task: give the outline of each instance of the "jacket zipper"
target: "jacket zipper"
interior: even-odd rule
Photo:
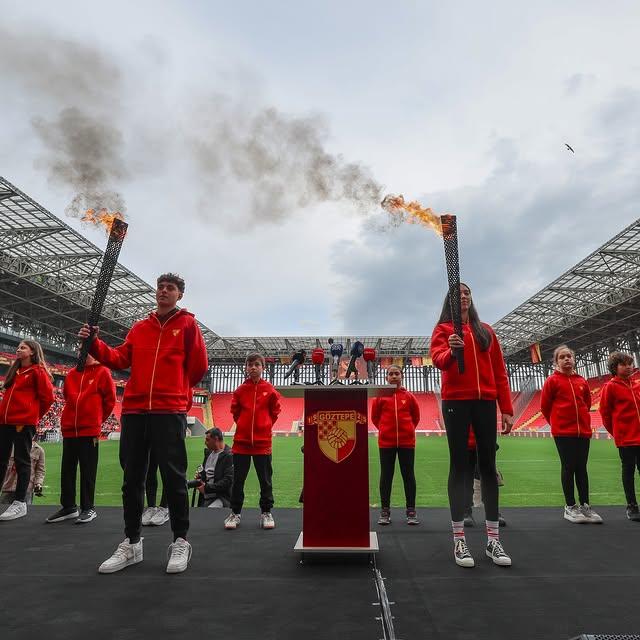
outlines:
[[[640,423],[640,411],[638,407],[634,392],[633,391],[632,385],[630,382],[628,386],[632,396],[636,410],[637,415],[639,423]]]
[[[254,443],[254,425],[256,405],[257,395],[257,388],[258,384],[254,384],[254,398],[252,415],[251,430],[251,446],[253,449]]]
[[[151,377],[149,397],[149,412],[152,408],[152,395],[158,356],[161,339],[163,330],[165,327],[177,314],[173,314],[172,316],[168,318],[164,324],[160,324],[160,322],[156,316],[154,316],[160,327],[160,332],[157,345]]]
[[[576,414],[577,426],[578,438],[580,435],[580,428],[579,415],[576,397],[574,389],[570,379],[569,378],[570,389],[571,387],[573,397]]]
[[[14,377],[14,383],[12,384],[10,393],[7,401],[7,405],[5,411],[4,423],[7,424],[7,419],[8,411],[12,397],[13,391],[14,391],[17,381]]]
[[[85,372],[83,370],[81,378],[79,391],[76,403],[75,420],[74,425],[76,436],[77,438],[78,436],[77,424],[79,409],[79,404],[82,391]]]
[[[481,399],[481,393],[479,375],[479,370],[477,356],[476,352],[475,341],[472,330],[469,331],[471,337],[475,363],[478,394],[478,399]]]
[[[397,393],[394,393],[395,416],[396,424],[396,438],[397,442],[396,446],[399,447],[399,424],[398,419],[397,398]]]

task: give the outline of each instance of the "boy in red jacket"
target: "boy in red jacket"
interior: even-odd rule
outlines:
[[[575,372],[575,353],[565,345],[561,345],[554,350],[553,359],[556,370],[544,383],[541,396],[541,412],[549,424],[561,462],[561,481],[566,504],[564,508],[563,517],[573,523],[602,523],[602,518],[589,506],[589,490],[587,464],[592,432],[590,421],[591,394],[587,381]],[[576,504],[574,489],[574,481],[577,488],[580,504]]]
[[[31,340],[22,340],[16,350],[16,360],[12,363],[7,372],[3,386],[4,395],[0,403],[0,479],[4,479],[13,445],[17,480],[14,501],[0,516],[0,521],[13,520],[27,515],[26,495],[31,475],[31,459],[30,454],[37,423],[47,411],[54,401],[54,391],[51,379],[40,344]]]
[[[112,348],[99,339],[93,341],[90,352],[100,362],[112,369],[131,369],[123,397],[120,460],[124,473],[122,493],[126,538],[99,568],[99,573],[112,573],[142,560],[141,518],[143,509],[145,483],[150,451],[156,455],[167,496],[174,541],[169,547],[168,573],[178,573],[186,569],[191,556],[191,546],[186,539],[189,523],[189,507],[186,482],[187,458],[185,443],[186,427],[186,414],[192,403],[192,388],[202,379],[208,368],[207,353],[203,337],[193,314],[175,306],[184,294],[185,281],[177,275],[168,273],[158,277],[156,293],[157,310],[132,326],[122,345]],[[86,325],[78,332],[81,338],[89,337],[92,329]]]
[[[371,411],[371,421],[379,432],[378,441],[380,461],[380,479],[381,513],[377,524],[384,525],[391,524],[390,502],[396,455],[397,456],[403,480],[406,504],[407,525],[419,525],[415,507],[416,491],[416,483],[414,470],[415,452],[415,432],[420,420],[419,406],[414,395],[402,387],[402,371],[400,367],[393,365],[387,369],[387,382],[396,387],[393,396],[378,397],[374,399]]]
[[[247,380],[234,391],[230,410],[236,424],[236,430],[232,448],[234,463],[234,480],[231,496],[231,512],[224,522],[225,529],[235,529],[239,526],[244,498],[244,485],[252,460],[260,485],[260,506],[261,510],[260,525],[262,529],[274,529],[275,523],[271,510],[274,504],[272,482],[272,429],[281,410],[278,393],[270,383],[262,379],[265,362],[262,354],[254,353],[247,356],[246,365]]]
[[[622,464],[622,482],[627,502],[626,515],[629,520],[640,521],[640,514],[636,497],[634,480],[636,469],[640,470],[640,379],[634,376],[633,358],[627,354],[613,351],[608,358],[608,367],[613,377],[602,389],[599,409],[606,429],[614,438]]]
[[[66,377],[63,390],[65,404],[61,418],[61,426],[63,438],[63,449],[61,465],[61,508],[45,520],[48,524],[76,518],[76,525],[90,522],[97,517],[94,507],[95,486],[98,462],[98,447],[101,425],[111,414],[115,405],[116,395],[115,386],[109,369],[96,361],[92,356],[88,355],[83,372],[73,368]],[[80,465],[80,513],[76,503],[76,473]]]

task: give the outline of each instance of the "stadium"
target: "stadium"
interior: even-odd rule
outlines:
[[[622,594],[634,578],[626,572],[626,549],[637,546],[625,514],[616,449],[598,411],[601,389],[610,377],[606,361],[613,350],[632,354],[636,367],[640,366],[640,219],[618,233],[493,325],[503,347],[514,407],[514,430],[501,440],[497,463],[506,480],[500,497],[521,565],[529,565],[498,589],[486,591],[494,598],[507,598],[512,612],[528,630],[506,626],[497,637],[565,638],[588,629],[634,631],[640,626]],[[300,451],[305,417],[301,397],[282,397],[282,411],[274,429],[274,464],[280,525],[259,553],[258,531],[241,530],[250,551],[238,561],[235,546],[217,542],[223,556],[234,556],[249,576],[234,592],[240,607],[256,607],[255,620],[267,625],[267,636],[254,636],[245,628],[238,637],[278,637],[269,608],[281,615],[287,608],[286,597],[318,625],[328,625],[326,638],[347,634],[354,637],[484,637],[480,610],[491,603],[470,604],[471,626],[479,635],[456,635],[464,625],[452,608],[439,541],[423,555],[430,575],[419,575],[407,560],[425,544],[413,531],[384,532],[375,580],[370,580],[368,567],[352,570],[347,563],[309,565],[312,581],[298,582],[296,559],[287,557],[299,526],[303,458]],[[43,497],[35,499],[37,514],[44,516],[57,501],[60,478],[60,418],[64,401],[60,393],[66,374],[75,366],[79,327],[87,320],[103,251],[8,181],[0,177],[0,381],[6,374],[21,340],[27,336],[42,344],[57,388],[56,402],[37,426],[37,436],[48,457]],[[371,383],[385,385],[388,366],[402,367],[405,387],[416,395],[420,409],[416,459],[417,505],[429,534],[447,528],[447,453],[440,399],[441,372],[431,362],[429,336],[273,336],[223,337],[200,322],[209,360],[208,372],[193,392],[193,403],[188,415],[190,476],[201,462],[204,430],[218,426],[231,444],[236,426],[231,415],[231,393],[245,380],[245,356],[256,351],[266,357],[265,378],[277,387],[291,384],[287,376],[295,351],[329,350],[329,338],[343,345],[347,355],[356,339],[376,352],[373,367],[359,373]],[[548,425],[541,411],[541,388],[553,370],[552,353],[559,344],[568,344],[576,353],[577,372],[587,380],[592,396],[590,416],[594,438],[589,462],[593,501],[606,519],[607,532],[575,530],[560,526],[563,501],[559,480],[559,465]],[[101,336],[109,345],[121,344],[133,322],[155,309],[155,288],[118,263],[100,319]],[[117,449],[126,372],[115,372],[117,406],[103,426],[96,504],[100,509],[100,537],[120,528],[120,472]],[[52,530],[36,534],[39,547],[51,555],[51,574],[62,576],[56,588],[82,589],[83,581],[66,575]],[[534,539],[541,535],[572,551],[573,559],[557,556],[558,573],[535,571],[535,565],[546,562]],[[204,548],[223,528],[218,514],[194,514],[194,547]],[[379,509],[376,430],[369,420],[369,500],[373,519]],[[580,575],[583,561],[592,566],[564,597],[562,608],[575,613],[544,615],[558,593],[567,588],[566,575]],[[332,366],[326,360],[319,369],[307,361],[296,371],[301,381],[330,380]],[[599,535],[615,538],[616,572],[605,558],[590,556]],[[122,583],[111,582],[90,596],[93,608],[108,599],[117,602]],[[470,603],[488,596],[468,581],[456,584],[462,598]],[[15,549],[35,524],[23,522],[5,535]],[[326,621],[327,599],[315,594],[335,590],[342,607]],[[72,531],[78,554],[92,562],[91,546]],[[274,603],[263,592],[268,574],[282,590]],[[189,594],[170,594],[180,606],[181,616],[191,616]],[[258,484],[251,475],[247,485],[247,505],[257,505]],[[302,618],[294,616],[286,638],[307,632]],[[598,603],[590,620],[578,616],[583,601]],[[399,482],[391,495],[394,512],[403,505]],[[265,565],[252,574],[256,554],[267,552]],[[10,560],[4,578],[18,575],[18,559]],[[166,614],[166,633],[177,631],[176,618]],[[485,586],[493,582],[487,569],[477,578]],[[192,571],[193,580],[205,577],[206,567]],[[196,590],[195,583],[184,583],[180,590]],[[45,585],[49,579],[45,571],[36,581]],[[150,549],[162,544],[150,534]],[[349,357],[343,356],[339,367],[345,371]],[[152,569],[143,579],[157,581]],[[43,605],[53,618],[54,604]],[[385,561],[395,554],[399,562]]]

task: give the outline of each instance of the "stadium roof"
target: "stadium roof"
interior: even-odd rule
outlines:
[[[313,348],[320,347],[328,350],[328,339],[332,337],[336,343],[341,343],[344,347],[344,354],[348,355],[353,342],[359,340],[367,347],[375,348],[378,356],[424,356],[428,355],[429,338],[425,336],[368,336],[364,337],[333,336],[316,337],[306,336],[290,337],[244,337],[222,338],[208,351],[212,360],[240,363],[244,362],[245,355],[256,350],[267,357],[279,358],[291,356],[295,350],[304,349],[310,355]]]
[[[77,344],[76,334],[79,326],[87,317],[101,264],[103,251],[0,176],[0,330],[10,334],[31,335],[48,344],[72,352]],[[100,322],[101,334],[108,342],[120,342],[133,322],[149,313],[156,305],[154,288],[119,263],[115,270]],[[218,336],[205,326],[201,325],[208,347],[218,340]]]
[[[540,342],[543,360],[548,360],[557,344],[568,343],[575,351],[582,352],[612,343],[618,337],[638,331],[640,324],[640,220],[637,220],[572,268],[493,325],[510,362],[530,362],[529,346]]]

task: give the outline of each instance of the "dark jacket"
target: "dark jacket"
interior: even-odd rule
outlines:
[[[212,452],[206,447],[200,478],[205,484],[205,495],[199,493],[198,502],[198,507],[204,506],[205,500],[209,502],[219,498],[222,502],[224,507],[230,507],[231,490],[234,478],[233,455],[230,447],[226,444],[220,453],[215,467],[213,480],[207,481],[205,468],[207,459]]]

